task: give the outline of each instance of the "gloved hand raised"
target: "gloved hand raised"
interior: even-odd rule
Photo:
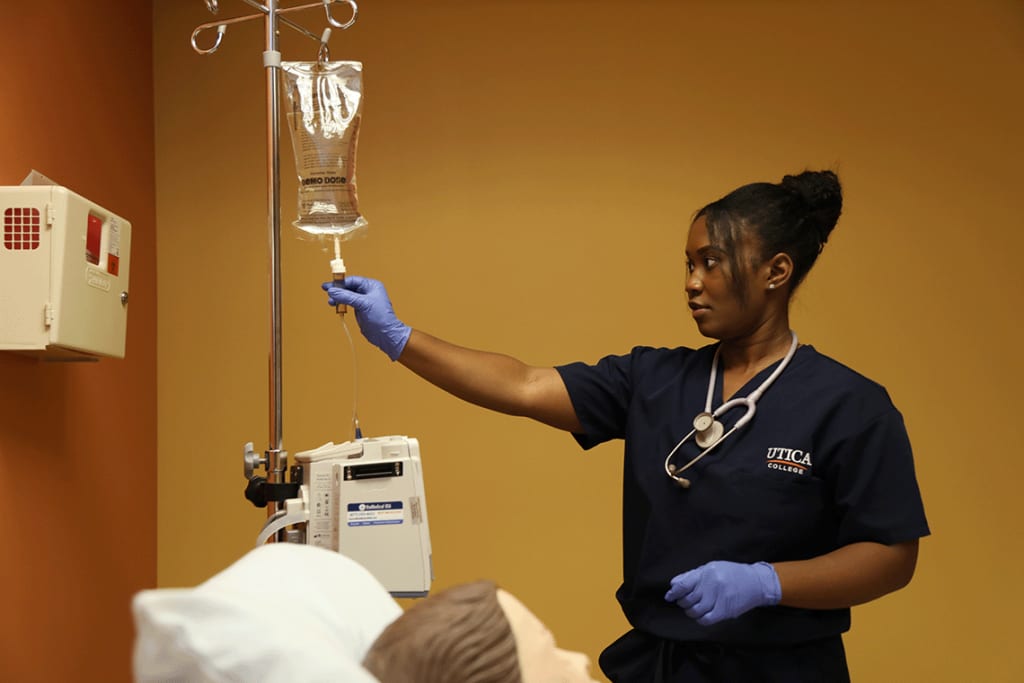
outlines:
[[[392,361],[397,360],[403,351],[411,333],[411,328],[397,319],[384,285],[377,280],[356,276],[348,276],[337,287],[334,282],[324,282],[322,288],[328,293],[328,303],[332,306],[343,304],[350,306],[355,310],[358,324],[362,333],[366,339],[386,353]]]
[[[664,599],[675,603],[684,609],[685,613],[702,625],[707,626],[736,617],[756,607],[776,605],[781,599],[781,588],[778,577],[773,566],[765,562],[747,564],[724,561],[713,561],[674,577],[670,582],[671,586]]]

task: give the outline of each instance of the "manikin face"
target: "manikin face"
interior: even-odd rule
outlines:
[[[689,308],[701,334],[710,338],[726,340],[751,334],[765,319],[765,288],[767,272],[765,268],[751,266],[750,250],[746,243],[737,244],[736,254],[730,257],[720,245],[713,244],[710,240],[704,216],[694,221],[689,232],[686,248],[687,269],[686,290]]]
[[[582,653],[563,650],[557,647],[553,636],[546,626],[516,598],[502,589],[497,589],[497,598],[510,625],[515,638],[520,669],[523,683],[599,683],[589,675],[590,663],[588,657]]]

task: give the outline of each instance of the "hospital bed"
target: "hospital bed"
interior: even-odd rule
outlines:
[[[343,554],[305,544],[277,543],[255,548],[221,572],[196,587],[143,590],[135,595],[131,605],[136,628],[133,668],[137,683],[321,683],[392,683],[376,679],[362,664],[378,637],[385,633],[374,652],[396,632],[396,626],[415,625],[412,648],[389,649],[389,653],[406,651],[412,662],[421,650],[439,650],[451,645],[451,631],[461,640],[477,630],[454,629],[446,611],[441,618],[422,619],[424,608],[441,604],[446,591],[431,595],[405,612],[369,570]],[[513,677],[454,672],[445,682],[553,683],[596,683],[589,673],[589,661],[584,654],[559,649],[547,627],[512,595],[500,589],[490,591],[504,629]],[[418,680],[404,675],[402,681]]]

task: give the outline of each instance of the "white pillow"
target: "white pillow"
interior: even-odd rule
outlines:
[[[255,548],[225,570],[195,588],[146,590],[135,595],[132,605],[136,628],[134,659],[135,679],[141,683],[160,681],[274,683],[287,681],[373,683],[377,680],[360,666],[366,652],[384,628],[401,614],[401,608],[374,577],[358,563],[335,552],[301,544],[277,543]]]

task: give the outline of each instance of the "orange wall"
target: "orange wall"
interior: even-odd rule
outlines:
[[[1020,201],[1024,152],[1024,8],[1018,0],[890,1],[474,0],[366,0],[354,29],[333,34],[331,55],[365,63],[366,106],[360,141],[359,191],[370,232],[343,249],[350,271],[384,279],[405,322],[461,344],[508,352],[535,364],[594,359],[641,344],[701,344],[684,306],[682,245],[691,212],[742,182],[776,179],[805,167],[837,166],[846,186],[846,212],[793,307],[793,324],[803,340],[885,384],[907,419],[934,536],[923,542],[918,574],[907,590],[855,610],[848,646],[854,681],[1024,681],[1024,664],[1017,645],[1024,547],[1018,540],[1021,423],[1016,392],[1024,381]],[[220,52],[201,58],[187,44],[194,26],[211,18],[200,1],[156,0],[155,47],[159,253],[159,584],[194,585],[249,549],[265,516],[242,499],[241,445],[267,446],[267,322],[262,35],[260,25],[230,28]],[[595,655],[625,627],[612,595],[619,580],[620,443],[582,454],[566,434],[464,405],[420,381],[358,340],[360,416],[367,435],[404,433],[421,439],[438,588],[483,576],[512,589],[547,622],[564,645]],[[351,353],[318,285],[328,277],[329,248],[294,236],[295,176],[288,137],[282,140],[284,251],[284,445],[292,452],[350,438]],[[284,29],[284,59],[314,59],[317,45]],[[318,34],[324,22],[313,10],[300,18]],[[224,15],[249,13],[221,0]]]
[[[126,359],[73,364],[45,363],[0,351],[0,533],[6,548],[0,570],[3,593],[0,622],[0,681],[128,681],[133,632],[128,603],[134,591],[156,584],[156,346],[154,166],[152,92],[152,10],[149,3],[121,0],[1,3],[0,13],[0,185],[17,185],[33,167],[87,198],[130,220],[133,230]]]

